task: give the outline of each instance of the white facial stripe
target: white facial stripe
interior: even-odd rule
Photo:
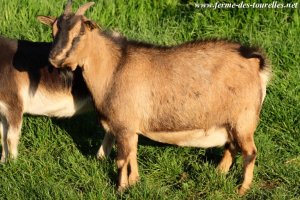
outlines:
[[[80,37],[80,33],[82,28],[82,24],[81,23],[77,23],[72,29],[68,31],[68,41],[65,47],[63,47],[62,51],[57,55],[55,59],[62,60],[64,60],[68,58],[73,50],[77,47],[73,46],[77,43],[76,40]],[[80,31],[75,31],[78,30]]]

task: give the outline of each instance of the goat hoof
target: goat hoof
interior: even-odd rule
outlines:
[[[245,195],[246,193],[249,189],[250,188],[246,188],[241,186],[238,191],[238,194],[241,196]]]
[[[126,191],[125,190],[128,188],[125,186],[118,186],[118,190],[117,188],[118,193],[122,193]]]
[[[218,172],[222,174],[227,174],[229,170],[229,168],[227,166],[219,164],[217,168]]]
[[[1,164],[5,164],[7,161],[7,159],[3,156],[1,156],[0,164],[1,162]]]
[[[106,157],[103,151],[99,151],[96,155],[96,158],[99,160],[104,160]]]
[[[135,183],[139,182],[140,179],[139,176],[129,176],[129,180],[127,181],[129,181],[129,185],[131,186],[137,184]]]

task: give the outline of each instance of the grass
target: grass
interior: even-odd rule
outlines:
[[[297,9],[201,9],[193,7],[193,1],[168,0],[164,1],[130,0],[123,1],[111,0],[99,0],[86,16],[96,21],[105,29],[118,30],[129,38],[164,45],[171,45],[195,39],[223,38],[239,41],[244,44],[252,44],[262,46],[273,66],[273,79],[268,88],[267,95],[261,115],[261,121],[255,135],[255,139],[258,151],[253,187],[243,199],[300,199],[300,136],[300,54],[299,35],[300,31],[299,4]],[[115,192],[117,173],[115,162],[115,150],[109,158],[100,162],[94,157],[103,138],[103,131],[98,127],[94,114],[70,119],[52,119],[44,117],[26,116],[23,123],[21,142],[19,147],[20,155],[17,161],[0,166],[0,199],[238,199],[236,192],[242,173],[242,161],[239,155],[228,176],[219,175],[215,168],[222,155],[222,149],[213,149],[181,148],[174,146],[162,145],[143,138],[139,142],[138,158],[141,182],[121,195]],[[0,35],[12,38],[36,41],[51,41],[50,29],[40,24],[35,18],[39,15],[59,16],[66,1],[44,0],[32,0],[16,1],[0,0]],[[86,1],[74,1],[73,8],[77,8]]]

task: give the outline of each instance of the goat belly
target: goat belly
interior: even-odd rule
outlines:
[[[34,95],[28,94],[27,92],[24,94],[23,92],[23,98],[25,95],[24,107],[24,112],[29,114],[59,117],[68,117],[72,116],[76,113],[86,104],[87,104],[87,99],[74,99],[74,97],[68,92],[54,93],[50,93],[47,91],[42,91],[38,90]]]
[[[140,133],[140,134],[153,140],[158,142],[172,144],[180,146],[195,147],[207,148],[221,146],[225,145],[225,144],[229,139],[228,134],[225,128],[223,127],[211,127],[211,128],[207,130],[201,129],[182,131],[170,132],[172,131],[166,132],[152,132],[144,131]]]

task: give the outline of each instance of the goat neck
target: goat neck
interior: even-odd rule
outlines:
[[[86,49],[84,53],[85,57],[82,68],[83,70],[83,76],[89,89],[94,97],[95,104],[100,107],[111,84],[114,74],[121,62],[121,56],[122,54],[121,45],[104,33],[97,30],[92,31],[88,32]]]

